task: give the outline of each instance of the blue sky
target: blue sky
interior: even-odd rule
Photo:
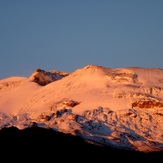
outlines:
[[[163,68],[163,0],[0,0],[0,57],[0,79],[12,76],[23,76],[27,77],[38,68],[48,71],[55,69],[56,70],[71,72],[90,64],[94,64],[112,68],[129,67],[144,67]]]

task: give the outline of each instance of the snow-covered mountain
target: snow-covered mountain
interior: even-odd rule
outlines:
[[[163,70],[159,68],[143,68],[139,67],[117,68],[111,68],[95,65],[89,65],[70,73],[54,70],[47,72],[44,70],[38,69],[28,77],[14,76],[0,80],[0,129],[12,127],[13,126],[19,128],[20,130],[25,129],[31,126],[37,126],[43,128],[48,128],[61,132],[79,136],[91,144],[98,144],[125,150],[145,152],[146,153],[156,151],[163,151]]]

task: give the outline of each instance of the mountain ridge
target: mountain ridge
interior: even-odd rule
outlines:
[[[1,80],[0,83],[0,116],[1,120],[0,124],[0,128],[14,126],[20,129],[26,129],[31,123],[35,123],[39,127],[48,128],[65,133],[69,133],[73,135],[77,135],[90,142],[95,142],[103,145],[112,146],[121,149],[126,149],[145,152],[162,151],[163,147],[163,141],[162,137],[163,133],[162,119],[163,113],[163,69],[141,68],[109,68],[97,65],[89,65],[69,73],[53,70],[47,72],[41,69],[38,69],[27,78],[21,77],[13,77]]]

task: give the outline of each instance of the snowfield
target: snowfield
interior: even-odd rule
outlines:
[[[142,68],[138,67],[124,68],[111,68],[95,65],[89,65],[70,73],[54,70],[47,72],[44,70],[38,69],[29,77],[19,77],[15,76],[0,80],[0,128],[8,128],[13,126],[18,128],[21,130],[32,126],[36,126],[44,128],[48,128],[73,135],[77,135],[83,138],[88,142],[131,151],[140,151],[146,153],[156,151],[163,151],[163,70],[156,68]]]

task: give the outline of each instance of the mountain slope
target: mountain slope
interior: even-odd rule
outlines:
[[[15,127],[11,127],[7,128],[0,129],[0,136],[1,156],[1,160],[4,156],[5,161],[18,161],[22,162],[24,160],[29,161],[33,160],[34,161],[59,161],[57,160],[64,161],[68,161],[75,162],[79,160],[84,161],[113,161],[127,162],[136,161],[140,162],[145,161],[145,162],[153,160],[157,162],[163,159],[163,152],[157,152],[147,153],[131,151],[123,150],[112,148],[108,146],[104,146],[88,143],[83,139],[77,136],[73,136],[70,134],[64,134],[61,132],[54,131],[53,129],[46,129],[38,127],[31,127],[20,130]],[[9,156],[13,157],[6,157],[6,153]]]
[[[24,129],[34,125],[44,128],[48,128],[65,133],[69,133],[73,135],[77,135],[89,142],[102,144],[120,149],[148,152],[157,151],[162,151],[163,147],[163,69],[134,67],[128,68],[114,68],[114,69],[96,65],[88,65],[69,74],[65,73],[61,76],[62,73],[58,71],[51,71],[58,77],[51,80],[46,81],[51,74],[39,70],[40,75],[43,85],[36,81],[35,74],[37,74],[37,80],[38,78],[38,71],[34,72],[29,78],[13,77],[1,80],[0,83],[0,120],[0,128],[15,126],[20,129]]]

